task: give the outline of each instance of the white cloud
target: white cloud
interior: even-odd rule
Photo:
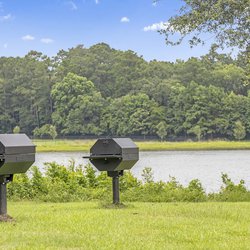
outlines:
[[[11,19],[12,17],[12,15],[10,14],[6,14],[8,15],[0,16],[0,21],[7,21]]]
[[[98,4],[101,2],[99,0],[95,0],[95,3]]]
[[[146,32],[149,31],[154,31],[163,30],[167,28],[169,24],[166,22],[164,22],[160,21],[162,22],[152,24],[152,25],[147,26],[142,29]]]
[[[22,40],[27,41],[31,41],[35,39],[36,38],[30,35],[26,35],[22,37]]]
[[[120,21],[124,23],[130,22],[130,19],[127,17],[122,17]]]
[[[71,10],[77,10],[78,8],[76,4],[72,1],[68,1],[67,4],[70,6]]]
[[[3,46],[5,50],[6,48],[7,50],[8,45],[6,42]]]
[[[157,2],[155,1],[151,4],[155,7],[157,6]]]
[[[48,44],[52,43],[55,41],[53,39],[49,38],[42,38],[40,41],[43,43]]]

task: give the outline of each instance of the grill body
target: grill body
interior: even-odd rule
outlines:
[[[20,173],[25,173],[35,161],[35,146],[28,137],[24,134],[0,134],[0,221],[2,220],[4,221],[10,218],[7,214],[7,191],[6,187],[7,183],[13,180],[13,175]]]
[[[112,177],[113,203],[114,204],[120,204],[119,189],[119,177],[123,175],[123,171],[126,170],[131,169],[139,159],[139,149],[135,143],[129,138],[111,138],[109,139],[98,139],[95,143],[90,150],[90,155],[83,158],[89,158],[90,162],[100,171],[107,171],[109,177]]]
[[[0,175],[9,175],[19,173],[25,173],[35,161],[35,146],[28,137],[24,134],[0,134]]]
[[[100,171],[118,171],[131,169],[139,159],[139,149],[133,141],[129,138],[113,138],[109,139],[98,139],[94,145],[90,148],[90,154],[89,158],[91,163]]]

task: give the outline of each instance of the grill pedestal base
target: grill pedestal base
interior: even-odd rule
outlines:
[[[7,215],[7,194],[6,183],[0,183],[0,217],[1,215],[3,216]]]
[[[120,203],[119,190],[119,176],[115,177],[113,177],[112,180],[113,197],[113,204],[118,204]]]
[[[108,176],[111,177],[112,177],[112,183],[113,199],[113,204],[118,205],[116,204],[120,204],[119,186],[119,177],[123,175],[123,171],[108,171]]]
[[[13,175],[9,175],[11,176],[0,176],[0,221],[6,221],[11,217],[7,215],[7,183],[13,180]]]

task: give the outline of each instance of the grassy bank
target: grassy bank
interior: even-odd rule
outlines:
[[[139,147],[141,151],[146,151],[177,150],[250,150],[250,141],[218,141],[196,142],[167,142],[149,141],[141,142],[135,142]],[[89,151],[89,149],[93,144],[96,140],[38,140],[34,140],[34,142],[37,146],[37,152],[44,152],[77,151]]]
[[[117,249],[220,249],[248,249],[250,245],[250,203],[133,203],[127,204],[127,207],[122,209],[108,209],[95,202],[69,203],[46,203],[24,202],[9,202],[9,213],[15,218],[15,222],[7,223],[0,223],[0,229],[2,233],[0,235],[0,249]]]

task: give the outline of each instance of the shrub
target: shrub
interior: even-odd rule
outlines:
[[[246,189],[244,180],[240,180],[239,184],[234,184],[232,180],[229,178],[227,174],[222,174],[222,179],[223,185],[221,188],[220,192],[217,194],[210,194],[209,196],[210,200],[221,201],[237,202],[242,201],[250,201],[250,192]]]
[[[15,175],[12,183],[8,184],[8,195],[11,200],[36,200],[54,202],[60,202],[81,201],[94,200],[111,201],[112,197],[112,182],[110,177],[104,172],[97,174],[95,170],[89,164],[84,167],[80,166],[76,166],[74,161],[70,161],[69,166],[64,166],[53,162],[45,164],[46,168],[43,174],[37,167],[33,167],[28,174]],[[161,202],[202,202],[207,200],[214,201],[250,201],[250,193],[246,188],[242,179],[238,185],[234,184],[227,174],[222,174],[223,185],[218,193],[206,194],[199,180],[192,180],[186,188],[182,185],[172,176],[168,182],[161,181],[157,182],[153,182],[153,174],[151,168],[147,168],[143,170],[143,177],[144,181],[140,181],[128,171],[120,179],[120,188],[122,201]]]

